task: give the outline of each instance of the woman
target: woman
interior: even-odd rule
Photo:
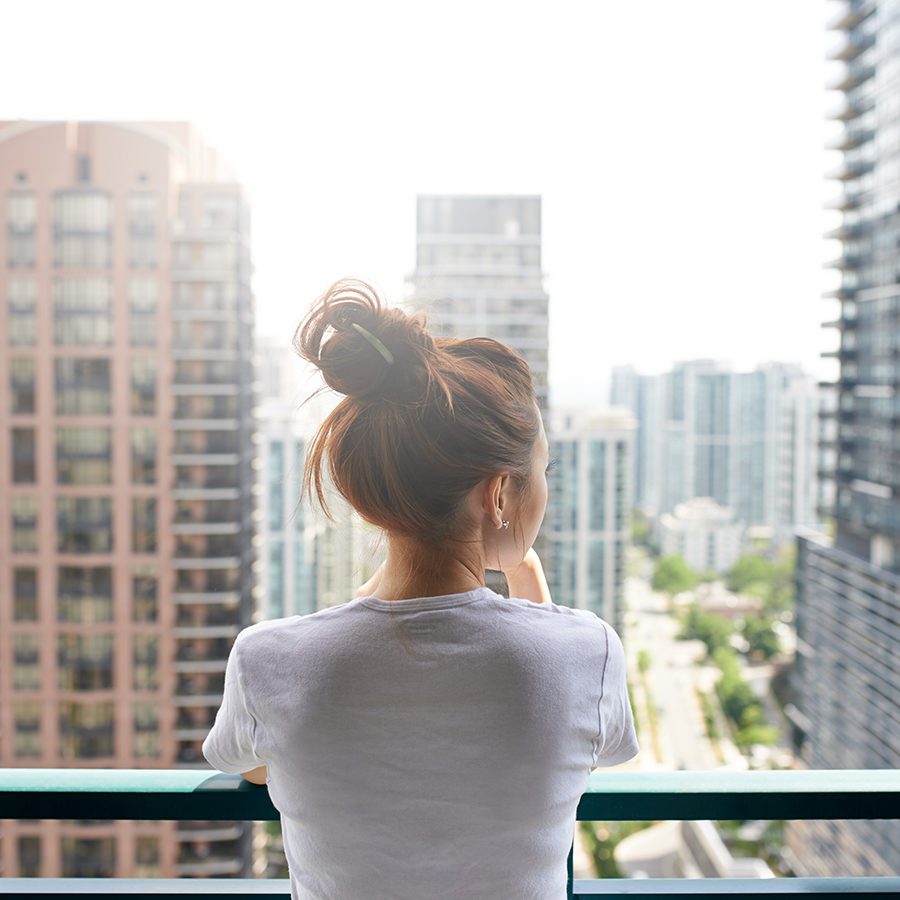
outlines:
[[[532,548],[547,506],[548,445],[527,364],[504,344],[488,338],[440,339],[427,333],[424,317],[386,307],[368,284],[350,279],[337,282],[314,305],[293,336],[298,354],[319,368],[327,385],[345,396],[321,425],[307,455],[303,489],[328,511],[321,485],[324,465],[337,489],[364,519],[382,528],[388,539],[387,560],[349,603],[305,615],[260,622],[239,633],[227,662],[223,702],[202,752],[215,768],[266,784],[281,818],[293,898],[396,900],[499,898],[561,900],[566,896],[566,863],[574,832],[576,808],[592,768],[626,762],[638,752],[628,697],[622,644],[613,629],[593,613],[553,604],[539,559]],[[509,599],[485,586],[485,569],[506,573]]]

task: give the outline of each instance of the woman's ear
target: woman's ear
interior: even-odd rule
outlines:
[[[498,474],[488,479],[482,499],[484,512],[497,529],[502,525],[502,514],[503,508],[508,502],[506,497],[509,478],[508,474]]]

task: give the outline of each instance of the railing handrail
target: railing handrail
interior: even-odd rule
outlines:
[[[744,879],[736,878],[690,879],[575,879],[573,900],[610,897],[626,897],[630,900],[662,900],[667,897],[713,900],[731,900],[736,897],[815,896],[816,900],[831,898],[896,896],[900,885],[900,878],[882,877],[846,878]],[[248,900],[264,897],[273,900],[291,900],[288,878],[228,879],[224,878],[172,879],[83,878],[22,878],[0,879],[0,895],[54,898],[82,897],[137,898],[144,900],[192,900],[202,896]]]
[[[575,814],[578,821],[684,819],[821,819],[900,818],[900,769],[735,771],[721,769],[666,772],[592,772]],[[280,819],[266,791],[238,776],[207,769],[1,768],[0,773],[0,818],[35,819],[84,819],[87,810],[104,819],[244,820],[249,822]]]

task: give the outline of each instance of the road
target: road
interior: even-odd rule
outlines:
[[[646,650],[650,657],[650,667],[646,674],[647,687],[658,712],[658,728],[660,759],[656,758],[649,721],[643,721],[640,738],[642,747],[641,762],[643,767],[673,769],[709,769],[718,767],[720,763],[707,735],[701,708],[695,692],[695,685],[701,671],[694,667],[694,660],[703,654],[703,645],[698,641],[683,641],[676,638],[679,626],[675,617],[668,612],[666,597],[651,590],[648,582],[640,578],[629,577],[626,581],[626,601],[627,609],[625,645],[632,671],[637,673],[637,660],[640,650]],[[638,679],[633,686],[636,696],[642,693]]]

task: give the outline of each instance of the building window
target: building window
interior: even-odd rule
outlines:
[[[62,853],[62,877],[109,877],[114,876],[116,843],[114,837],[96,838],[62,837],[61,841]]]
[[[59,622],[89,624],[113,621],[112,571],[110,567],[86,567],[62,566],[58,568],[57,615]]]
[[[211,195],[205,198],[203,213],[202,226],[203,230],[222,231],[232,231],[238,229],[238,198],[232,195],[217,196]]]
[[[163,876],[160,860],[160,853],[159,838],[155,836],[136,836],[135,868],[135,878],[150,878]],[[159,754],[144,754],[154,756]]]
[[[293,445],[294,451],[294,465],[292,494],[298,498],[301,493],[300,489],[305,465],[306,449],[305,442],[301,439],[297,439]],[[295,531],[301,534],[305,527],[304,505],[298,501],[291,514]]]
[[[283,482],[284,476],[284,445],[282,441],[274,440],[269,444],[269,464],[267,474],[269,482],[269,505],[268,526],[270,531],[280,531],[284,526]]]
[[[56,452],[57,484],[74,485],[111,484],[111,428],[88,428],[72,427],[56,429]]]
[[[16,414],[35,414],[35,361],[33,357],[17,357],[10,358],[11,413]]]
[[[131,359],[131,413],[135,415],[150,416],[155,415],[156,407],[156,361],[151,357]]]
[[[41,725],[41,703],[37,701],[21,701],[13,704],[15,737],[14,742],[14,756],[19,757],[39,757],[41,753],[41,741],[40,737]]]
[[[132,548],[134,553],[155,553],[157,548],[157,535],[156,518],[157,502],[155,497],[133,497],[132,502]]]
[[[133,723],[133,748],[135,757],[142,758],[154,758],[159,756],[160,752],[158,710],[158,705],[154,703],[139,702],[134,704]]]
[[[13,568],[13,619],[17,622],[33,622],[38,620],[38,612],[37,569],[32,567]]]
[[[112,551],[112,501],[110,497],[80,497],[58,496],[56,500],[57,506],[57,553],[108,553]]]
[[[156,635],[150,634],[134,634],[133,639],[133,690],[156,690],[158,686],[158,640]]]
[[[34,835],[20,835],[18,839],[18,877],[39,877],[41,873],[41,837]]]
[[[618,533],[626,528],[626,518],[630,499],[625,496],[625,485],[627,461],[627,446],[625,442],[620,441],[615,444],[615,519],[614,528]]]
[[[606,545],[604,540],[599,538],[593,538],[589,540],[588,551],[588,589],[590,609],[603,618],[605,607],[603,602],[606,594],[605,587],[605,565]]]
[[[156,484],[156,468],[157,434],[156,430],[151,428],[132,428],[131,433],[131,480],[133,484]]]
[[[57,267],[99,268],[111,266],[112,228],[111,216],[112,208],[110,196],[105,193],[80,189],[56,193],[54,200],[54,262]]]
[[[89,156],[79,155],[77,162],[77,181],[81,183],[89,183],[91,179],[91,160]]]
[[[34,496],[13,495],[10,502],[12,522],[12,553],[33,553],[38,551],[37,530],[37,502]]]
[[[158,289],[158,282],[155,278],[141,277],[131,277],[128,283],[129,311],[129,329],[131,346],[153,346],[156,342],[156,333]]]
[[[38,634],[24,633],[18,633],[13,636],[13,688],[21,690],[40,690],[39,639]]]
[[[132,618],[134,622],[156,622],[158,615],[158,582],[156,566],[136,566],[132,573]]]
[[[24,346],[34,345],[36,338],[36,320],[35,311],[36,303],[35,282],[32,277],[9,277],[7,285],[7,291],[9,318],[9,343],[13,345]]]
[[[87,691],[112,689],[114,682],[113,664],[114,666],[113,639],[112,634],[95,634],[62,634],[57,637],[58,659],[58,689],[63,690]]]
[[[269,585],[269,607],[268,614],[270,618],[281,618],[284,614],[284,542],[280,540],[270,540],[268,581]]]
[[[55,412],[59,415],[109,415],[111,410],[110,370],[111,360],[103,358],[59,358],[54,360],[55,384]]]
[[[157,242],[156,235],[157,197],[153,192],[137,191],[129,194],[127,207],[128,221],[128,251],[129,265],[134,268],[147,267],[154,267],[156,263]]]
[[[303,538],[292,540],[293,548],[293,578],[294,614],[304,615],[315,611],[315,598],[310,583],[309,575],[306,564],[305,543]]]
[[[10,268],[34,268],[35,260],[37,210],[35,197],[32,192],[17,191],[7,194],[7,242],[8,264]]]
[[[112,340],[112,281],[107,278],[54,279],[53,287],[54,303],[54,340],[57,345],[110,345]]]
[[[17,484],[35,483],[36,479],[35,428],[13,428],[11,432],[12,456],[11,462],[12,466],[12,483]]]

